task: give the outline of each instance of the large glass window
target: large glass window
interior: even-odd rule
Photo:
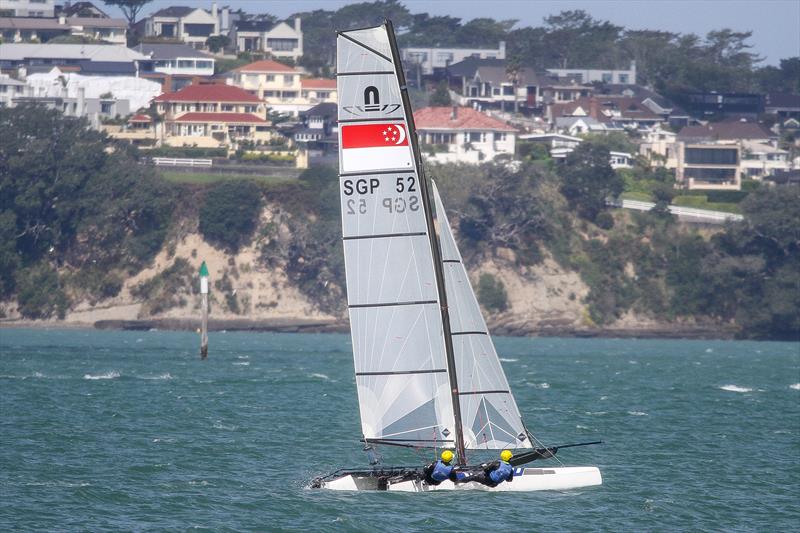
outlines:
[[[184,32],[190,36],[205,37],[210,36],[214,31],[214,24],[184,24]]]
[[[715,164],[734,165],[738,164],[738,150],[734,148],[686,148],[685,153],[685,162],[688,164]]]
[[[736,182],[736,169],[710,168],[687,168],[684,172],[684,178],[691,178],[697,181],[719,184]]]
[[[295,50],[298,46],[298,39],[284,38],[267,38],[267,47],[275,51],[290,51]]]

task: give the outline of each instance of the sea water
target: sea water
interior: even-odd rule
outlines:
[[[349,337],[345,335],[212,333],[208,361],[198,359],[199,336],[174,332],[117,332],[82,330],[0,330],[0,530],[100,531],[186,530],[233,531],[469,531],[487,529],[506,531],[665,531],[688,530],[786,531],[800,529],[800,345],[791,343],[711,341],[499,338],[496,345],[526,423],[539,440],[551,445],[600,440],[605,444],[564,450],[556,456],[566,465],[599,465],[604,478],[603,486],[563,492],[515,493],[451,492],[417,494],[328,492],[306,488],[312,478],[342,467],[364,467]],[[386,464],[420,464],[432,460],[432,452],[383,448],[379,450]]]

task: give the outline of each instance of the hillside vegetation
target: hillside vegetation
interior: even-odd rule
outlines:
[[[0,297],[6,310],[29,319],[61,318],[79,306],[89,309],[124,295],[140,305],[139,318],[190,313],[199,244],[187,249],[186,238],[202,235],[204,249],[222,258],[211,311],[245,318],[256,312],[287,310],[297,316],[346,316],[337,170],[328,167],[312,168],[292,183],[227,180],[218,184],[177,184],[163,180],[139,162],[136,150],[87,129],[84,122],[55,112],[23,107],[0,110],[0,223]],[[436,179],[480,299],[493,322],[537,320],[531,313],[550,300],[583,313],[578,328],[604,328],[635,319],[675,325],[697,323],[735,327],[743,338],[796,338],[800,329],[800,187],[758,187],[739,205],[746,221],[715,230],[699,230],[677,223],[662,207],[646,214],[607,209],[605,196],[620,193],[625,179],[609,168],[606,149],[588,141],[573,153],[558,173],[550,163],[530,157],[520,163],[501,162],[479,166],[430,165],[427,173]],[[525,290],[545,284],[548,272],[562,280],[534,301],[525,301]],[[263,291],[266,299],[255,301],[253,290]],[[640,177],[658,186],[659,176]]]

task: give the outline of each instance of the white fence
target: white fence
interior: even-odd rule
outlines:
[[[743,220],[743,216],[739,214],[686,207],[670,205],[668,208],[671,214],[675,215],[682,219],[690,220],[700,222],[722,224],[728,221],[738,221]],[[656,203],[633,200],[624,200],[612,202],[611,205],[618,207],[642,211],[650,211]]]
[[[213,163],[212,159],[200,159],[178,158],[174,158],[154,157],[152,160],[153,164],[157,166],[171,166],[194,167],[211,167]]]

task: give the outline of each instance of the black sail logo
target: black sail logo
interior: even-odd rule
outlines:
[[[354,115],[360,115],[377,112],[389,115],[398,110],[402,106],[399,103],[381,104],[379,90],[374,86],[368,86],[364,89],[363,96],[363,105],[349,106],[343,106],[344,110]]]

